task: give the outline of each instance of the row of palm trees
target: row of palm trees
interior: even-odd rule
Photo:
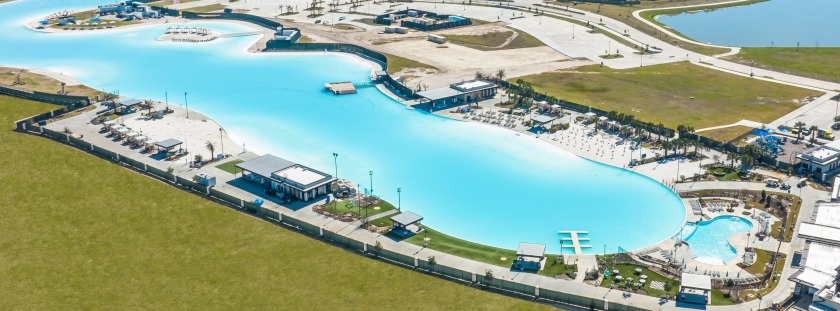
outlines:
[[[798,129],[797,136],[797,142],[801,141],[801,136],[804,130],[807,125],[803,122],[801,121],[797,121],[794,125],[795,128]],[[811,134],[811,140],[809,141],[813,142],[816,140],[815,136],[819,130],[819,126],[813,125],[808,128],[810,130]],[[840,122],[840,116],[837,116],[834,118],[835,122]]]

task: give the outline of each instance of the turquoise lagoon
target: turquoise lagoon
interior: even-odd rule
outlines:
[[[645,176],[583,159],[531,137],[496,127],[453,120],[406,108],[373,88],[363,88],[357,95],[335,96],[322,91],[325,81],[368,81],[371,65],[349,55],[316,53],[304,54],[265,53],[253,54],[243,52],[256,38],[239,37],[198,44],[159,42],[155,40],[171,24],[103,32],[47,34],[27,30],[22,24],[62,9],[91,7],[103,1],[79,0],[24,0],[0,5],[0,40],[5,43],[0,50],[0,64],[48,69],[72,75],[84,83],[108,91],[118,90],[121,95],[162,100],[166,91],[172,104],[182,104],[184,91],[189,94],[189,106],[215,119],[235,138],[252,151],[270,153],[333,173],[333,152],[338,152],[339,177],[359,182],[362,188],[370,188],[368,172],[373,171],[373,193],[396,203],[398,186],[402,188],[401,207],[426,217],[424,223],[449,234],[472,241],[512,249],[523,241],[547,244],[549,252],[559,252],[559,230],[588,230],[594,248],[587,252],[600,253],[605,245],[610,253],[620,247],[634,249],[657,243],[674,235],[684,223],[685,211],[680,199],[667,188]],[[242,32],[245,27],[229,23],[199,22],[189,23],[225,32]],[[233,153],[239,149],[226,147]]]

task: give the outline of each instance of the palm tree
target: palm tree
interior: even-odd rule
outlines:
[[[794,127],[798,129],[797,138],[797,142],[801,140],[801,135],[803,130],[806,125],[805,123],[801,121],[797,121],[794,126]]]
[[[210,159],[212,159],[214,158],[215,145],[210,141],[207,141],[205,144],[206,149],[211,152]]]
[[[153,101],[149,100],[145,100],[145,107],[147,110],[147,114],[150,115],[151,115],[151,110],[154,109],[155,106]]]
[[[498,69],[496,73],[496,79],[503,82],[506,77],[506,71],[503,69]]]
[[[810,129],[812,138],[811,137],[811,142],[815,142],[815,136],[818,131],[819,131],[819,127],[815,125],[813,125],[808,129]]]
[[[666,141],[662,141],[660,144],[664,151],[664,157],[666,157],[668,156],[668,152],[673,146],[672,147],[672,142],[668,140],[664,140]]]
[[[727,154],[727,158],[730,162],[730,169],[734,168],[734,161],[738,156],[739,155],[735,152],[728,152]]]

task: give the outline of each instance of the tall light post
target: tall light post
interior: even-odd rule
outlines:
[[[336,185],[337,187],[338,185],[338,171],[337,160],[338,154],[334,152],[332,154],[334,158],[335,171]],[[334,199],[334,213],[337,212],[337,200]],[[332,189],[334,193],[337,189]]]
[[[168,92],[165,92],[165,96],[166,108],[166,112],[167,114],[169,110],[168,101]]]
[[[373,171],[369,171],[370,183],[370,195],[372,198],[373,194],[373,180],[372,182]]]
[[[187,97],[187,92],[185,92],[184,95],[185,100],[186,116],[187,120],[189,117],[189,111]]]
[[[397,188],[398,198],[398,211],[401,211],[401,188]]]
[[[360,217],[361,215],[361,194],[360,189],[361,191],[360,184],[357,183],[356,202],[356,204],[358,208],[358,213]]]
[[[223,128],[220,127],[219,129],[220,137],[220,144],[221,148],[222,158],[225,158],[225,155],[223,141]]]

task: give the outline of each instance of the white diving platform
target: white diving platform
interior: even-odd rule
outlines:
[[[588,234],[588,231],[559,231],[560,234],[568,234],[570,237],[561,237],[561,241],[565,242],[566,241],[572,241],[571,245],[566,245],[568,244],[563,243],[562,248],[573,248],[576,255],[582,254],[582,248],[590,248],[593,246],[590,244],[581,244],[580,241],[585,241],[589,242],[591,238],[585,237],[578,237],[581,235]]]

